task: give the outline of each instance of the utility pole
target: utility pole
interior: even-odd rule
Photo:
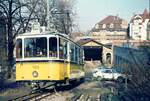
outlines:
[[[54,1],[52,0],[48,0],[46,1],[47,3],[47,30],[52,32],[56,32],[56,30],[54,28],[53,20],[52,16],[52,12],[50,10],[50,5],[55,6],[53,5],[52,5]],[[53,7],[52,6],[52,8],[53,8]]]
[[[50,30],[50,15],[49,8],[50,10],[49,0],[47,0],[47,29]]]
[[[63,32],[61,33],[69,34],[71,30],[71,22],[70,24],[71,20],[70,17],[70,13],[68,9],[62,8],[63,9],[61,12],[60,8],[56,8],[57,6],[55,0],[46,0],[47,6],[47,30],[53,32],[57,32],[63,30]],[[59,19],[57,19],[57,20],[55,18],[57,14],[59,15]],[[58,23],[61,25],[59,26],[59,25],[56,24],[55,26],[55,23]],[[62,27],[58,29],[57,28],[58,25],[59,27],[61,26]],[[59,21],[60,22],[56,21],[59,20]],[[49,9],[52,8],[51,10]],[[51,6],[53,7],[50,7]]]

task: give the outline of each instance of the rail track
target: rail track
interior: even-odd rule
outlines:
[[[48,93],[42,93],[32,94],[28,94],[14,99],[8,100],[11,101],[40,101],[40,100],[52,95],[56,93],[52,92],[48,92],[50,93],[46,92]]]
[[[92,96],[86,93],[78,93],[78,94],[74,96],[69,100],[72,101],[102,101],[101,98],[100,93],[99,95],[98,93],[96,97],[92,97]]]
[[[9,100],[10,101],[47,101],[51,100],[56,101],[54,100],[60,98],[59,101],[64,95],[62,94],[66,94],[63,92],[67,92],[68,96],[68,97],[66,97],[67,100],[68,101],[106,101],[107,96],[105,95],[108,95],[101,92],[98,91],[100,90],[94,89],[97,91],[93,91],[92,88],[86,88],[86,86],[85,85],[93,87],[94,85],[93,86],[88,84],[92,82],[93,81],[89,81],[85,82],[79,86],[80,84],[68,86],[59,86],[53,87],[56,89],[47,89],[44,91],[40,89],[39,91],[33,92],[16,98]],[[61,95],[59,96],[57,96],[57,94]],[[65,99],[61,101],[66,101]],[[59,92],[59,93],[56,92],[56,90]],[[63,93],[60,93],[61,92]],[[71,95],[69,96],[68,95]]]
[[[52,95],[57,94],[56,90],[61,91],[71,91],[71,90],[76,88],[73,88],[79,85],[69,86],[70,87],[66,86],[66,87],[61,86],[57,86],[54,84],[55,85],[50,85],[41,89],[39,89],[35,90],[30,93],[17,97],[9,100],[7,101],[39,101],[47,97]]]
[[[8,100],[9,101],[35,101],[36,99],[36,101],[51,95],[55,93],[55,86],[54,85],[50,85],[43,88],[34,90],[33,91],[29,93],[15,98]],[[45,91],[47,88],[48,88],[50,87],[52,88],[47,91],[49,92]]]

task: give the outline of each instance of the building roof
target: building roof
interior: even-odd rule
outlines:
[[[85,44],[91,41],[95,41],[93,39],[87,38],[85,39],[81,39],[76,43],[79,43],[81,45]]]
[[[103,46],[107,48],[111,49],[112,44],[107,45],[109,44],[103,44],[96,41],[92,39],[88,38],[85,39],[82,39],[77,42],[79,44],[83,46],[83,45],[92,41],[93,42],[99,45],[99,46]]]
[[[108,16],[99,22],[98,24],[103,24],[116,23],[121,23],[122,19],[117,16],[113,16],[112,15]]]
[[[120,29],[118,30],[123,29],[121,25],[124,20],[126,23],[128,22],[123,19],[117,16],[110,15],[108,16],[96,24],[94,28],[93,27],[92,31],[107,30],[115,30]],[[104,26],[105,24],[105,28]],[[97,27],[98,25],[98,29]]]
[[[143,13],[144,14],[135,14],[131,19],[130,21],[132,24],[133,20],[137,20],[142,18],[142,19],[144,23],[145,19],[150,19],[150,12],[146,11],[148,10],[146,8]]]
[[[77,32],[73,32],[75,33],[71,33],[70,37],[73,39],[75,39],[77,37],[83,36],[84,34],[85,33]]]
[[[147,11],[147,9],[145,9],[142,15],[142,17],[145,21],[145,19],[150,19],[150,12]]]

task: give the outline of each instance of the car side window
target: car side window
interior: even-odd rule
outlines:
[[[107,70],[103,73],[112,73],[111,70]]]

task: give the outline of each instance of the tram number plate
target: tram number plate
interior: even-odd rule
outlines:
[[[34,70],[35,69],[39,69],[39,65],[33,65]]]

